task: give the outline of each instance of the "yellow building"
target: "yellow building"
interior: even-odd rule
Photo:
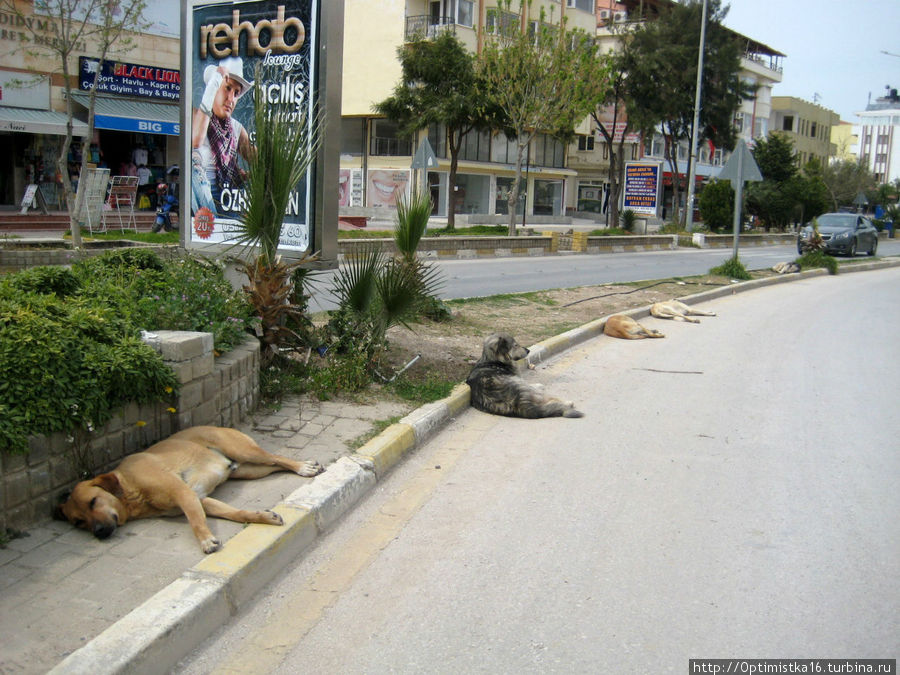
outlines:
[[[345,0],[341,141],[340,210],[344,216],[362,215],[391,218],[397,194],[406,191],[414,176],[410,166],[419,143],[399,136],[395,123],[375,115],[374,104],[389,97],[402,76],[396,50],[406,42],[424,36],[435,36],[441,31],[452,31],[471,51],[479,51],[489,28],[499,17],[496,0],[386,0],[376,3],[366,0]],[[497,222],[503,222],[507,208],[504,194],[512,185],[515,173],[511,145],[503,135],[469,133],[461,153],[457,179],[457,212],[459,222],[486,222],[496,215]],[[575,173],[566,166],[566,145],[557,140],[541,134],[531,148],[524,208],[529,215],[555,217],[565,214],[565,181]],[[536,20],[543,8],[550,21],[557,22],[564,12],[568,26],[594,34],[596,23],[593,0],[534,1],[525,20]],[[439,127],[425,131],[439,164],[427,173],[427,184],[435,205],[434,216],[441,217],[447,215],[449,160],[445,133]]]
[[[852,123],[841,120],[838,124],[834,125],[831,130],[831,142],[835,149],[835,153],[832,159],[847,161],[857,161],[856,147],[858,147],[859,139],[857,128]]]
[[[832,130],[840,124],[839,116],[834,112],[816,104],[795,97],[775,96],[772,101],[771,131],[783,133],[792,141],[798,166],[802,168],[812,159],[817,159],[823,167],[835,156],[837,149],[832,137]]]

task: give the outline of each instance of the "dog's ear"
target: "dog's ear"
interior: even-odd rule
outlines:
[[[54,506],[51,513],[52,513],[52,519],[69,522],[67,518],[63,512],[62,507],[68,500],[72,492],[67,491],[59,495],[57,502]]]
[[[121,499],[125,495],[117,478],[114,473],[106,473],[97,476],[93,479],[92,484],[108,492],[117,498]]]

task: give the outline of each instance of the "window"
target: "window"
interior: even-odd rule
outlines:
[[[817,137],[817,123],[815,122],[811,122],[810,129],[810,137],[815,138]]]
[[[794,117],[792,116],[785,116],[783,120],[782,131],[793,131],[793,127]]]
[[[499,33],[501,30],[505,33],[517,27],[519,18],[517,14],[503,11],[496,7],[487,8],[486,15],[486,29],[489,34]]]
[[[472,161],[481,161],[486,162],[490,161],[490,133],[486,131],[471,131],[464,136],[458,159]]]
[[[341,118],[341,134],[340,153],[344,155],[350,155],[359,156],[363,155],[365,146],[365,139],[366,121],[362,118]]]
[[[375,119],[372,123],[372,130],[370,155],[393,156],[412,156],[412,144],[410,139],[401,139],[398,134],[398,127],[395,122],[385,119]]]
[[[737,112],[734,117],[734,128],[737,134],[741,134],[744,130],[744,114],[741,112]]]
[[[578,135],[578,151],[594,151],[594,146],[595,140],[593,135]]]
[[[440,18],[446,18],[447,22],[469,27],[473,26],[473,19],[474,15],[473,6],[473,0],[436,0],[431,2],[430,9],[433,25],[445,23]]]
[[[514,139],[508,139],[505,134],[501,133],[494,136],[491,146],[491,161],[504,164],[514,164],[516,160],[517,144]]]
[[[441,124],[431,124],[428,129],[428,139],[437,158],[447,158],[447,138],[445,125]]]
[[[564,143],[546,134],[540,134],[535,137],[533,144],[533,153],[531,159],[531,164],[537,166],[556,167],[560,168],[564,166],[565,149]]]
[[[590,12],[592,13],[594,8],[593,6],[594,4],[593,0],[567,0],[567,7],[579,9],[583,11]]]

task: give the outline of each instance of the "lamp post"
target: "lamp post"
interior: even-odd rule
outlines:
[[[701,91],[704,56],[705,36],[707,17],[707,0],[703,0],[700,38],[695,96],[690,158],[690,168],[688,180],[688,191],[686,201],[687,212],[686,217],[686,231],[692,231],[693,221],[693,204],[695,196],[695,188],[699,121],[701,102]]]

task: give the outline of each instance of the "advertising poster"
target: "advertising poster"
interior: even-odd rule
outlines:
[[[189,180],[191,225],[190,242],[200,244],[228,244],[233,242],[234,227],[246,207],[246,160],[254,150],[254,94],[261,93],[266,106],[286,113],[299,125],[311,126],[315,118],[316,102],[315,61],[320,0],[281,0],[216,3],[194,2],[189,20],[191,37],[191,69],[189,122],[191,146]],[[279,248],[305,252],[311,245],[312,199],[315,174],[313,166],[294,190],[284,219]]]
[[[659,196],[660,182],[660,165],[656,163],[625,163],[625,176],[623,210],[629,210],[641,215],[656,216]]]
[[[339,173],[339,207],[358,207],[362,206],[362,169],[341,169]]]
[[[401,169],[373,169],[368,171],[367,196],[368,207],[377,207],[396,208],[398,198],[407,193],[410,181],[410,171]]]

